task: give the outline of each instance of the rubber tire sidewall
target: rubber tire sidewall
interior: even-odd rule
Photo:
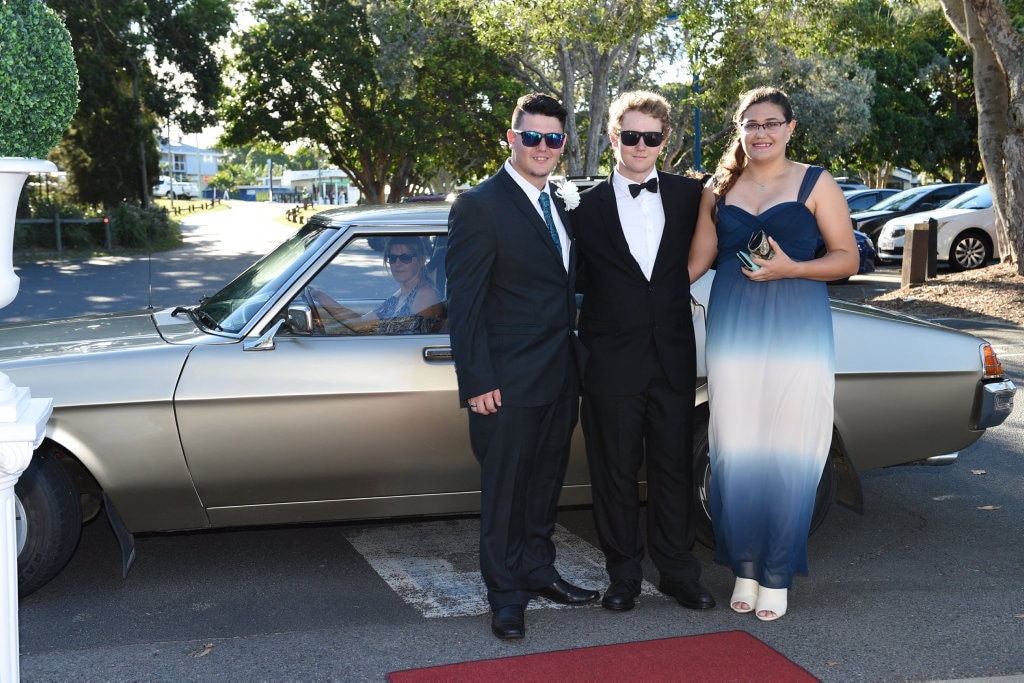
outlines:
[[[53,453],[44,446],[35,452],[28,467],[20,477],[15,487],[15,495],[25,516],[26,530],[23,549],[18,556],[18,583],[19,597],[27,596],[54,578],[65,566],[76,549],[80,537],[82,524],[81,508],[76,487],[71,476]]]

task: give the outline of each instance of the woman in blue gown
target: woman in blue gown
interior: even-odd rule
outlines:
[[[785,149],[796,125],[788,96],[779,89],[764,87],[744,94],[736,113],[737,136],[706,187],[689,260],[691,283],[713,266],[716,270],[708,307],[706,357],[710,403],[711,512],[715,535],[715,561],[731,567],[737,579],[729,606],[739,613],[753,612],[766,622],[784,615],[793,576],[807,574],[807,541],[817,485],[829,451],[833,419],[834,353],[831,317],[826,282],[855,274],[860,263],[846,202],[836,182],[825,170],[788,160]],[[752,256],[753,267],[744,266],[736,254],[748,252],[748,242],[762,230],[774,253],[767,258]],[[817,235],[823,236],[828,254],[814,258]]]

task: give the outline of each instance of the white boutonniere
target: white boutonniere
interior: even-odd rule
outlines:
[[[565,205],[566,211],[571,211],[579,205],[580,201],[580,195],[578,187],[571,181],[564,181],[556,191],[556,195],[562,199]]]

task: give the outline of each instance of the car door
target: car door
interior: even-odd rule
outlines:
[[[479,470],[469,446],[465,411],[459,404],[453,363],[443,319],[414,332],[367,330],[357,335],[341,326],[308,327],[316,314],[310,306],[311,291],[327,292],[336,303],[364,316],[388,300],[398,287],[386,264],[387,239],[354,237],[281,308],[292,320],[281,327],[266,350],[252,350],[256,333],[242,343],[199,346],[191,354],[179,383],[176,401],[182,443],[197,489],[215,526],[466,511],[478,506]],[[416,233],[431,250],[423,267],[444,302],[443,250],[447,239],[443,232]]]

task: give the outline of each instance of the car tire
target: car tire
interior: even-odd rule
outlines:
[[[52,450],[44,445],[35,452],[28,467],[20,477],[15,487],[15,508],[16,546],[18,554],[18,596],[26,596],[46,584],[60,572],[71,558],[80,538],[82,523],[81,508],[73,479]]]
[[[979,268],[991,261],[993,249],[986,233],[976,230],[968,230],[956,237],[951,244],[948,256],[948,262],[950,270],[956,272]]]
[[[694,436],[694,461],[693,465],[694,495],[694,512],[697,541],[709,548],[715,548],[715,542],[710,510],[710,490],[711,472],[708,433],[708,416],[705,412],[697,415]],[[835,469],[835,462],[840,454],[838,441],[833,437],[828,457],[815,496],[815,503],[809,531],[809,535],[814,533],[825,520],[835,499],[838,486],[838,475]]]
[[[165,194],[165,198],[174,200],[173,199],[175,198],[174,195],[173,191],[169,191]]]

